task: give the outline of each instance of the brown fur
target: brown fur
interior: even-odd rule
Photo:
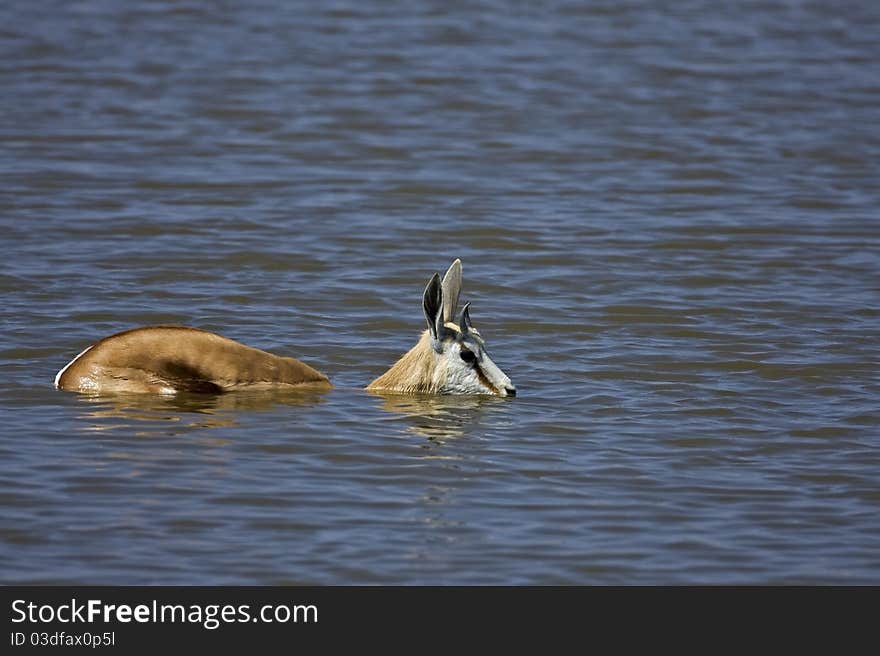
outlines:
[[[293,358],[274,355],[207,331],[181,326],[152,326],[128,330],[102,339],[68,365],[58,377],[57,385],[60,389],[87,392],[162,392],[183,391],[215,393],[242,388],[275,387],[311,383],[327,388],[331,387],[328,378],[309,366]]]
[[[437,390],[433,382],[436,362],[431,344],[431,339],[429,331],[425,330],[417,344],[399,359],[388,371],[368,385],[366,389],[370,391],[396,392],[405,394],[420,393],[436,393]]]

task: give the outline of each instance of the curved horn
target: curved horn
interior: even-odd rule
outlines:
[[[464,307],[461,315],[460,326],[462,334],[467,334],[471,331],[472,325],[469,314],[469,309],[470,303],[466,303]]]

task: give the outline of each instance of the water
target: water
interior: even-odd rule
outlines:
[[[0,228],[0,364],[0,577],[3,583],[222,584],[880,583],[880,223],[879,12],[874,3],[751,2],[722,7],[700,0],[662,7],[643,1],[603,3],[316,3],[88,2],[5,3],[0,12]],[[84,347],[115,331],[153,323],[190,324],[305,361],[327,373],[337,386],[330,393],[240,394],[199,398],[82,397],[52,389],[54,373]],[[362,390],[414,342],[423,325],[420,296],[429,277],[456,258],[464,261],[464,294],[492,356],[518,387],[517,399],[380,397]]]

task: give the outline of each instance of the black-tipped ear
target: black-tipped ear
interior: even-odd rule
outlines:
[[[472,325],[469,314],[469,309],[470,303],[466,303],[464,307],[461,314],[461,326],[460,326],[462,334],[466,334],[470,332]]]
[[[425,290],[423,298],[423,306],[425,317],[433,338],[438,339],[439,332],[443,325],[442,312],[442,303],[443,297],[441,279],[439,274],[435,273],[429,282]]]

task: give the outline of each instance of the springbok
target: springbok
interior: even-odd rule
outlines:
[[[275,355],[204,330],[179,326],[149,326],[121,332],[103,339],[86,349],[58,372],[55,381],[56,388],[88,393],[125,392],[172,394],[179,392],[219,393],[239,389],[255,389],[308,384],[314,386],[332,387],[327,377],[309,366],[293,358]]]
[[[446,394],[485,394],[501,396],[515,396],[517,390],[509,378],[497,367],[486,352],[484,340],[471,323],[468,302],[462,310],[458,325],[454,321],[462,285],[462,269],[460,260],[456,259],[449,268],[442,280],[437,272],[430,280],[423,295],[423,309],[428,326],[415,346],[400,358],[388,371],[368,385],[367,390],[380,392]]]
[[[149,326],[120,332],[99,341],[82,352],[58,372],[54,381],[56,388],[93,394],[120,392],[175,394],[179,392],[218,393],[242,389],[276,389],[291,386],[307,386],[312,389],[330,389],[332,385],[326,376],[299,360],[266,352],[204,330],[180,326]],[[459,326],[452,322],[461,288],[461,262],[455,260],[441,283],[439,274],[434,274],[424,293],[424,311],[429,325],[418,344],[387,372],[368,386],[368,390],[405,393],[476,394],[515,395],[515,389],[509,380],[487,356],[481,336],[471,325],[467,304],[463,309]]]

